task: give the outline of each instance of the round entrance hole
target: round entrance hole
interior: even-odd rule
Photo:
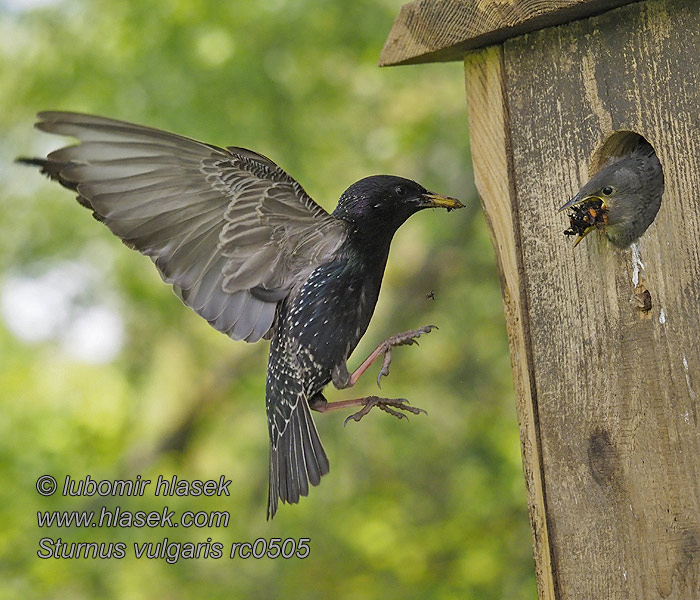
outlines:
[[[611,135],[592,156],[589,172],[590,178],[571,202],[572,231],[580,235],[579,242],[590,230],[599,229],[616,247],[625,248],[641,237],[654,220],[659,210],[664,189],[664,179],[662,167],[651,144],[643,136],[631,131],[618,131]]]

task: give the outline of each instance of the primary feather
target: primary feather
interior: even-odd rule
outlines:
[[[330,256],[344,238],[344,227],[308,196],[301,186],[271,160],[252,151],[235,147],[221,148],[167,132],[102,117],[63,112],[42,112],[37,127],[44,132],[74,136],[83,143],[58,150],[39,163],[50,177],[79,192],[79,200],[129,246],[152,258],[160,274],[187,306],[191,307],[217,329],[233,338],[253,342],[270,333],[278,301],[286,295],[298,274]]]

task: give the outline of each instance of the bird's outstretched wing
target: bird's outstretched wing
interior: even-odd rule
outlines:
[[[233,147],[224,149],[164,131],[96,116],[64,112],[41,112],[36,127],[45,132],[73,136],[82,143],[57,150],[44,159],[20,159],[42,167],[42,171],[79,194],[77,199],[129,246],[150,257],[165,281],[171,284],[180,298],[215,328],[233,338],[255,342],[272,330],[277,303],[286,296],[296,279],[331,255],[345,238],[345,226],[314,202],[297,182],[271,160],[250,150]]]

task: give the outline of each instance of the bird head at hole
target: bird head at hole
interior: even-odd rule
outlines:
[[[613,244],[621,248],[627,247],[641,236],[653,221],[659,209],[664,188],[664,180],[661,165],[649,143],[642,143],[632,153],[608,165],[592,177],[571,200],[558,210],[570,209],[570,228],[563,233],[567,235],[578,235],[575,245],[595,229],[600,229]]]
[[[377,175],[362,179],[350,186],[341,196],[333,216],[352,223],[356,231],[361,231],[372,235],[393,234],[409,217],[420,210],[428,208],[444,208],[451,210],[465,206],[456,199],[432,193],[414,181],[396,176]]]

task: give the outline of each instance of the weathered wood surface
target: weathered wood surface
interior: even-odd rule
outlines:
[[[485,51],[471,54],[465,61],[465,73],[467,84],[467,104],[469,113],[471,149],[475,181],[483,203],[498,263],[511,352],[511,360],[518,411],[525,479],[529,502],[529,511],[540,599],[553,600],[552,570],[547,527],[542,471],[539,460],[541,455],[536,413],[536,403],[532,387],[534,380],[529,371],[530,355],[526,299],[522,271],[520,230],[517,226],[517,207],[508,200],[514,197],[515,186],[508,151],[509,147],[508,116],[506,110],[501,46],[494,46]]]
[[[380,66],[461,60],[468,50],[502,42],[506,39],[547,27],[594,15],[636,0],[415,0],[402,6],[380,56]]]
[[[652,0],[622,7],[599,16],[507,40],[501,47],[477,51],[466,59],[467,93],[475,170],[499,258],[510,339],[541,598],[576,599],[700,599],[700,199],[700,6],[694,0]],[[576,248],[561,234],[568,224],[566,216],[555,212],[587,179],[592,159],[601,160],[596,151],[620,129],[641,133],[655,148],[664,168],[666,189],[658,217],[634,249],[618,251],[600,235],[593,233]],[[631,300],[641,289],[649,290],[653,307],[645,313]]]

